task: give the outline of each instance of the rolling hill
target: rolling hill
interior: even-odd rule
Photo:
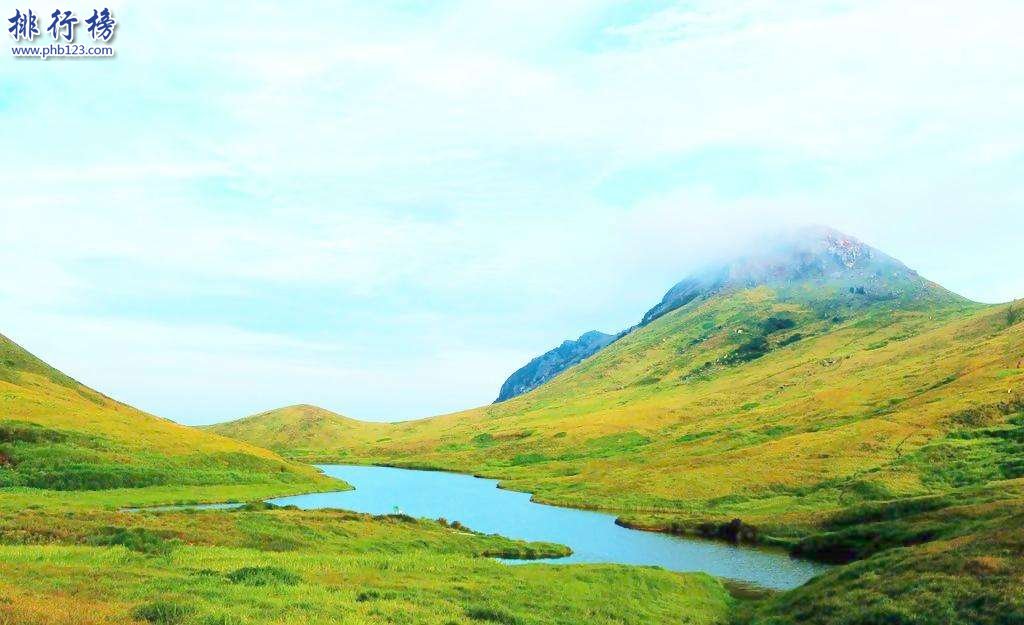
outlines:
[[[208,431],[272,450],[283,450],[295,459],[314,459],[326,452],[335,455],[344,455],[348,440],[356,433],[363,437],[370,435],[374,431],[387,432],[387,426],[354,420],[325,409],[309,405],[294,405],[268,411],[230,422],[205,426]]]
[[[835,230],[812,227],[739,256],[681,282],[630,332],[537,389],[504,402],[449,415],[388,425],[346,425],[343,432],[307,435],[300,445],[240,423],[217,429],[295,457],[452,469],[500,478],[506,487],[533,492],[543,502],[616,510],[631,522],[656,526],[738,516],[761,523],[799,525],[811,523],[825,512],[857,503],[942,492],[995,479],[1017,477],[1021,470],[998,440],[969,434],[1004,424],[1024,406],[1024,317],[1015,305],[989,306],[972,303],[923,278],[891,257]]]
[[[202,487],[217,487],[219,495],[242,493],[246,486],[254,487],[253,494],[313,490],[327,481],[311,469],[286,460],[268,450],[185,426],[140,411],[86,387],[42,361],[0,334],[0,487],[65,491],[106,491],[120,489],[199,487],[191,491],[202,498]]]
[[[893,258],[834,231],[816,229],[699,273],[677,284],[640,322],[615,341],[533,390],[493,405],[416,421],[358,426],[348,421],[343,433],[307,436],[301,451],[268,432],[251,431],[251,442],[273,440],[283,454],[309,458],[456,470],[500,478],[503,487],[532,492],[536,500],[616,511],[623,525],[683,534],[720,535],[739,518],[754,542],[786,547],[795,555],[844,564],[789,592],[735,604],[729,622],[746,625],[930,625],[935,624],[1006,625],[1024,620],[1024,366],[1024,310],[1020,302],[989,306],[970,302],[922,278]]]

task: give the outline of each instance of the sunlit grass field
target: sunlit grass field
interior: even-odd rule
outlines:
[[[0,625],[96,624],[221,625],[364,623],[485,624],[722,623],[733,603],[720,582],[704,575],[682,575],[654,569],[618,566],[507,565],[494,558],[552,558],[569,554],[565,546],[480,535],[455,523],[329,511],[306,512],[253,504],[236,511],[177,511],[127,510],[170,504],[257,500],[294,493],[346,489],[348,485],[265,449],[154,417],[101,395],[49,367],[7,339],[0,336]]]
[[[500,404],[430,419],[356,429],[295,448],[277,447],[285,456],[308,461],[362,462],[458,470],[502,479],[502,486],[532,492],[539,501],[616,511],[625,525],[689,534],[705,523],[738,518],[759,528],[757,541],[786,547],[796,555],[843,564],[800,588],[760,600],[739,602],[731,613],[731,622],[746,625],[931,625],[936,624],[1005,625],[1024,622],[1024,318],[1020,304],[985,306],[951,298],[916,303],[880,301],[857,305],[846,299],[757,288],[687,305],[638,330],[532,392]],[[231,434],[260,445],[260,430],[237,427]]]
[[[32,488],[70,492],[161,487],[170,489],[187,486],[196,487],[198,493],[213,487],[250,485],[267,491],[267,485],[276,484],[281,493],[316,488],[326,480],[310,467],[286,460],[266,449],[191,428],[143,412],[98,393],[44,363],[8,339],[0,335],[0,488]]]
[[[720,623],[726,618],[731,602],[721,583],[705,575],[681,575],[655,569],[605,565],[505,565],[489,557],[557,556],[566,552],[561,546],[480,535],[431,521],[327,511],[265,510],[180,512],[122,512],[30,510],[5,514],[0,525],[0,623],[37,624],[180,623],[184,624],[489,623],[518,624],[565,623]]]

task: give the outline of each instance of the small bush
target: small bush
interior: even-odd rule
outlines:
[[[165,555],[172,551],[177,541],[168,538],[156,532],[139,527],[133,528],[127,528],[107,526],[100,529],[93,535],[86,537],[86,543],[95,546],[110,546],[119,545],[136,552],[154,555]]]
[[[491,606],[472,606],[466,609],[466,616],[471,619],[479,621],[487,621],[497,623],[504,625],[518,625],[522,622],[517,616],[497,607]]]
[[[766,334],[770,334],[782,330],[794,328],[796,324],[794,320],[788,317],[772,316],[762,322],[762,328]]]
[[[1007,310],[1006,316],[1007,326],[1012,326],[1022,319],[1024,319],[1024,313],[1022,313],[1021,309],[1014,306],[1015,305],[1010,305]]]
[[[785,347],[801,340],[804,336],[800,333],[794,333],[779,341],[778,345],[781,347]]]
[[[296,585],[302,580],[298,575],[290,571],[276,567],[265,566],[263,567],[244,567],[231,572],[227,577],[233,583],[254,586],[285,585]]]
[[[549,459],[542,454],[532,453],[527,454],[517,454],[512,460],[512,464],[516,466],[528,465],[540,463],[547,461]]]
[[[935,524],[929,524],[917,526],[897,521],[879,523],[863,526],[855,526],[839,531],[813,535],[803,539],[792,548],[793,556],[803,557],[836,564],[842,564],[863,559],[880,552],[897,547],[905,547],[932,541],[941,535],[943,527]]]
[[[52,443],[64,441],[67,437],[65,433],[27,422],[13,421],[0,422],[0,443],[12,443],[16,442],[33,443]]]
[[[389,600],[397,598],[397,593],[393,591],[382,591],[370,588],[359,592],[356,597],[356,602],[363,602],[379,600]]]
[[[486,433],[481,433],[472,439],[474,443],[478,446],[484,447],[492,445],[495,443],[495,439],[492,434]]]
[[[173,625],[181,622],[188,616],[194,612],[194,608],[183,604],[165,601],[156,601],[138,606],[133,612],[133,617],[137,619],[161,625]]]
[[[767,340],[764,336],[753,336],[727,355],[724,359],[727,364],[737,364],[754,360],[768,353],[769,347]]]

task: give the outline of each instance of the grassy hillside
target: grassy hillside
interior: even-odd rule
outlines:
[[[871,625],[881,623],[900,625],[1009,625],[1024,622],[1024,479],[996,481],[985,486],[961,488],[949,494],[854,506],[825,520],[826,532],[802,540],[802,550],[827,554],[840,560],[856,558],[855,562],[829,571],[801,587],[756,603],[741,606],[733,616],[735,625]],[[1024,413],[1017,420],[1024,424]]]
[[[1024,382],[1024,317],[1015,306],[981,306],[958,300],[925,303],[863,302],[857,293],[801,294],[760,287],[693,302],[636,331],[533,392],[499,404],[425,420],[354,429],[349,422],[341,438],[312,436],[304,440],[300,455],[309,458],[450,468],[502,478],[509,487],[530,491],[543,501],[616,510],[636,520],[743,517],[762,523],[811,521],[823,512],[861,502],[941,492],[994,479],[1018,477],[1021,469],[1002,443],[970,433],[1005,423],[1022,405]],[[254,432],[243,438],[293,454],[278,438],[265,440]],[[325,441],[314,454],[310,442],[319,438]]]
[[[492,559],[566,556],[566,547],[477,534],[459,525],[394,516],[374,517],[346,512],[281,509],[258,503],[233,511],[124,511],[123,506],[231,499],[252,500],[294,492],[346,487],[264,449],[151,416],[87,389],[0,336],[0,604],[0,625],[145,625],[221,625],[373,623],[464,624],[723,623],[732,603],[721,583],[709,577],[619,566],[509,566]],[[302,430],[307,419],[344,430],[345,418],[304,407],[292,407],[279,414]]]
[[[1024,437],[1024,316],[1019,305],[983,306],[944,296],[911,302],[858,300],[858,292],[803,293],[760,287],[693,301],[654,320],[536,390],[500,404],[424,420],[345,431],[345,439],[324,445],[318,459],[455,469],[501,478],[505,486],[535,492],[537,499],[581,507],[597,506],[617,511],[628,525],[685,533],[699,531],[701,524],[739,517],[760,527],[761,540],[787,545],[795,554],[845,564],[790,592],[739,604],[729,618],[739,625],[939,625],[1008,625],[1024,619]]]
[[[308,405],[294,405],[264,412],[231,422],[208,426],[204,429],[218,434],[272,450],[285,450],[291,457],[299,459],[314,458],[325,453],[343,453],[348,441],[355,432],[364,437],[370,435],[374,430],[385,431],[385,427],[348,418],[325,409]]]
[[[119,493],[126,502],[148,487],[161,489],[162,497],[171,496],[173,490],[194,487],[174,498],[247,497],[253,493],[294,492],[339,485],[320,476],[309,468],[285,460],[268,450],[158,418],[116,401],[82,385],[43,362],[8,339],[0,335],[0,499],[18,499],[33,489],[73,492],[100,490]]]

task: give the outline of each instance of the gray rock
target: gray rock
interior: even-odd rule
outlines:
[[[536,388],[566,369],[580,362],[612,342],[618,336],[596,331],[583,333],[576,341],[567,340],[557,347],[534,359],[511,375],[501,387],[496,403],[506,400]]]

